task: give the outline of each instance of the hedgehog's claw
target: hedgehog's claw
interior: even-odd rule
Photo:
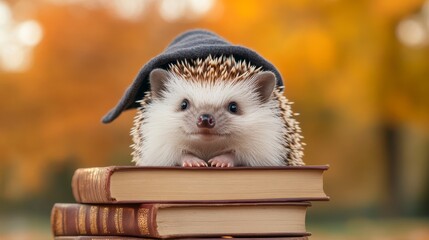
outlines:
[[[182,156],[181,162],[181,166],[184,167],[206,167],[208,166],[206,162],[204,160],[200,159],[199,158],[189,154],[185,154],[187,155]]]
[[[234,167],[234,155],[231,153],[227,153],[229,154],[223,154],[215,157],[209,160],[208,163],[209,163],[211,167]]]

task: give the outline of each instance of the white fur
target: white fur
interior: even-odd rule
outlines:
[[[138,166],[171,166],[180,164],[182,153],[190,153],[206,161],[213,157],[226,152],[235,152],[235,165],[246,166],[278,166],[285,165],[285,156],[287,150],[284,145],[284,125],[279,115],[278,101],[270,100],[265,103],[261,103],[257,94],[252,79],[237,82],[219,81],[212,83],[206,83],[187,81],[171,73],[162,98],[155,98],[146,108],[142,125],[140,129],[144,139],[141,157],[134,160]],[[214,130],[223,136],[211,141],[203,140],[189,133],[197,131],[196,120],[201,113],[210,113],[215,117],[216,123]],[[228,104],[232,101],[236,102],[242,113],[241,115],[232,114],[227,110]],[[190,101],[190,108],[181,112],[180,105],[184,98]]]

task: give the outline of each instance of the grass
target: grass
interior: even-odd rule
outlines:
[[[50,225],[50,221],[49,217],[32,216],[22,215],[16,215],[4,216],[0,215],[0,239],[5,240],[41,240],[52,239],[52,237]]]
[[[373,219],[356,218],[340,222],[339,221],[333,222],[328,221],[324,222],[310,223],[307,226],[307,230],[311,232],[312,234],[311,240],[359,240],[363,239],[368,240],[429,240],[429,219],[424,218],[396,219]]]

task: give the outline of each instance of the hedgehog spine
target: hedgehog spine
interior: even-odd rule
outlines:
[[[170,64],[168,71],[174,76],[194,84],[203,82],[209,85],[219,81],[227,81],[232,84],[248,80],[260,72],[262,72],[262,68],[258,68],[245,61],[237,61],[232,57],[212,57],[210,56],[205,59],[187,60],[178,61],[174,64]],[[302,160],[303,154],[303,143],[301,143],[301,130],[297,121],[293,118],[294,114],[291,109],[291,104],[283,94],[283,87],[278,87],[273,90],[271,101],[277,102],[277,116],[272,116],[280,118],[283,125],[281,128],[283,138],[281,139],[283,148],[283,152],[278,154],[278,156],[283,156],[282,162],[285,164],[278,164],[294,166],[305,165]],[[145,144],[152,144],[149,142],[145,141],[145,133],[142,128],[148,113],[146,110],[152,101],[151,93],[147,92],[144,98],[140,102],[141,105],[134,120],[134,125],[131,132],[133,140],[132,151],[133,160],[139,165],[148,163],[142,160],[145,158]],[[258,163],[251,163],[252,167]],[[241,164],[246,165],[246,163]]]

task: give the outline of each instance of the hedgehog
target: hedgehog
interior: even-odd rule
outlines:
[[[102,122],[107,124],[113,121],[125,110],[137,108],[137,112],[131,132],[133,142],[132,147],[132,160],[138,166],[230,167],[239,166],[295,166],[304,165],[302,136],[299,124],[294,118],[295,114],[291,111],[291,104],[284,95],[283,78],[275,66],[256,52],[246,47],[233,44],[214,33],[203,29],[188,30],[179,35],[159,54],[144,64],[133,81],[117,104],[103,117]]]
[[[154,68],[149,75],[150,91],[146,91],[143,98],[138,101],[139,105],[131,132],[133,142],[132,147],[133,162],[138,166],[228,167],[243,166],[251,167],[268,166],[295,166],[304,165],[302,136],[300,127],[291,108],[292,103],[284,95],[284,86],[276,86],[276,75],[245,60],[237,59],[233,56],[209,56],[205,58],[184,59],[171,63],[165,68]]]

